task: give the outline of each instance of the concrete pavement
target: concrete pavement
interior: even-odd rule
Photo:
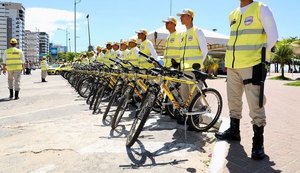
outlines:
[[[8,93],[6,76],[0,75],[0,173],[8,173],[29,172],[33,173],[42,172],[89,172],[112,172],[116,173],[121,172],[155,172],[160,173],[171,172],[175,173],[188,172],[208,172],[207,168],[214,143],[213,132],[205,133],[187,132],[187,139],[185,139],[184,126],[178,125],[167,117],[162,117],[153,114],[149,120],[136,145],[129,149],[125,147],[125,138],[131,123],[131,117],[125,116],[126,121],[122,122],[120,127],[115,131],[111,131],[111,128],[101,121],[102,115],[92,115],[85,102],[69,85],[67,81],[60,76],[47,76],[48,83],[40,83],[40,71],[36,70],[30,75],[22,76],[20,99],[16,100],[7,101]],[[106,105],[101,105],[104,109]]]

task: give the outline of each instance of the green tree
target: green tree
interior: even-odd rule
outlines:
[[[277,43],[275,47],[275,52],[273,54],[273,61],[279,63],[281,67],[281,78],[284,79],[284,66],[289,63],[290,63],[293,57],[293,50],[290,44],[292,43],[287,43],[285,39],[284,41],[280,42]]]

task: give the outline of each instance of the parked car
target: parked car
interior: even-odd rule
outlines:
[[[49,75],[52,74],[58,75],[59,74],[61,69],[65,67],[65,65],[63,64],[54,64],[50,65],[47,71],[47,72]]]

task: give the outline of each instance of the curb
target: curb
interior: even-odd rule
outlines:
[[[225,161],[226,155],[227,157],[229,147],[229,143],[226,141],[217,140],[214,147],[212,154],[212,156],[209,167],[208,169],[210,173],[218,173],[222,172],[224,167]],[[223,132],[224,131],[230,127],[230,122],[229,118],[221,117],[221,125],[219,129],[219,132]]]

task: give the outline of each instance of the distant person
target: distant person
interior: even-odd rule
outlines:
[[[31,65],[29,61],[27,59],[25,62],[25,71],[24,76],[26,74],[27,75],[31,74]]]
[[[42,78],[41,82],[47,82],[46,79],[47,73],[48,65],[46,57],[43,57],[41,63],[41,80]]]
[[[7,70],[8,74],[8,88],[10,93],[9,98],[10,99],[14,98],[13,97],[13,92],[15,89],[15,100],[19,99],[20,83],[22,71],[24,72],[25,70],[25,58],[23,53],[21,49],[16,48],[18,41],[14,38],[13,37],[10,41],[10,43],[11,47],[5,50],[5,51],[2,58],[3,60],[3,72],[5,75]]]
[[[252,139],[252,151],[251,158],[255,160],[260,160],[265,157],[264,148],[264,139],[263,135],[266,122],[266,118],[264,106],[266,101],[263,97],[263,105],[259,106],[260,90],[261,81],[264,81],[266,76],[265,67],[265,62],[262,62],[263,47],[266,47],[267,55],[278,39],[278,34],[276,25],[272,13],[268,7],[260,2],[255,2],[251,0],[240,0],[240,7],[237,8],[230,13],[229,18],[231,32],[225,57],[225,65],[227,68],[227,93],[230,121],[230,128],[223,132],[219,132],[215,134],[216,138],[223,140],[233,140],[240,141],[240,120],[242,117],[242,100],[243,92],[245,92],[249,108],[249,114],[252,120],[254,135]]]

